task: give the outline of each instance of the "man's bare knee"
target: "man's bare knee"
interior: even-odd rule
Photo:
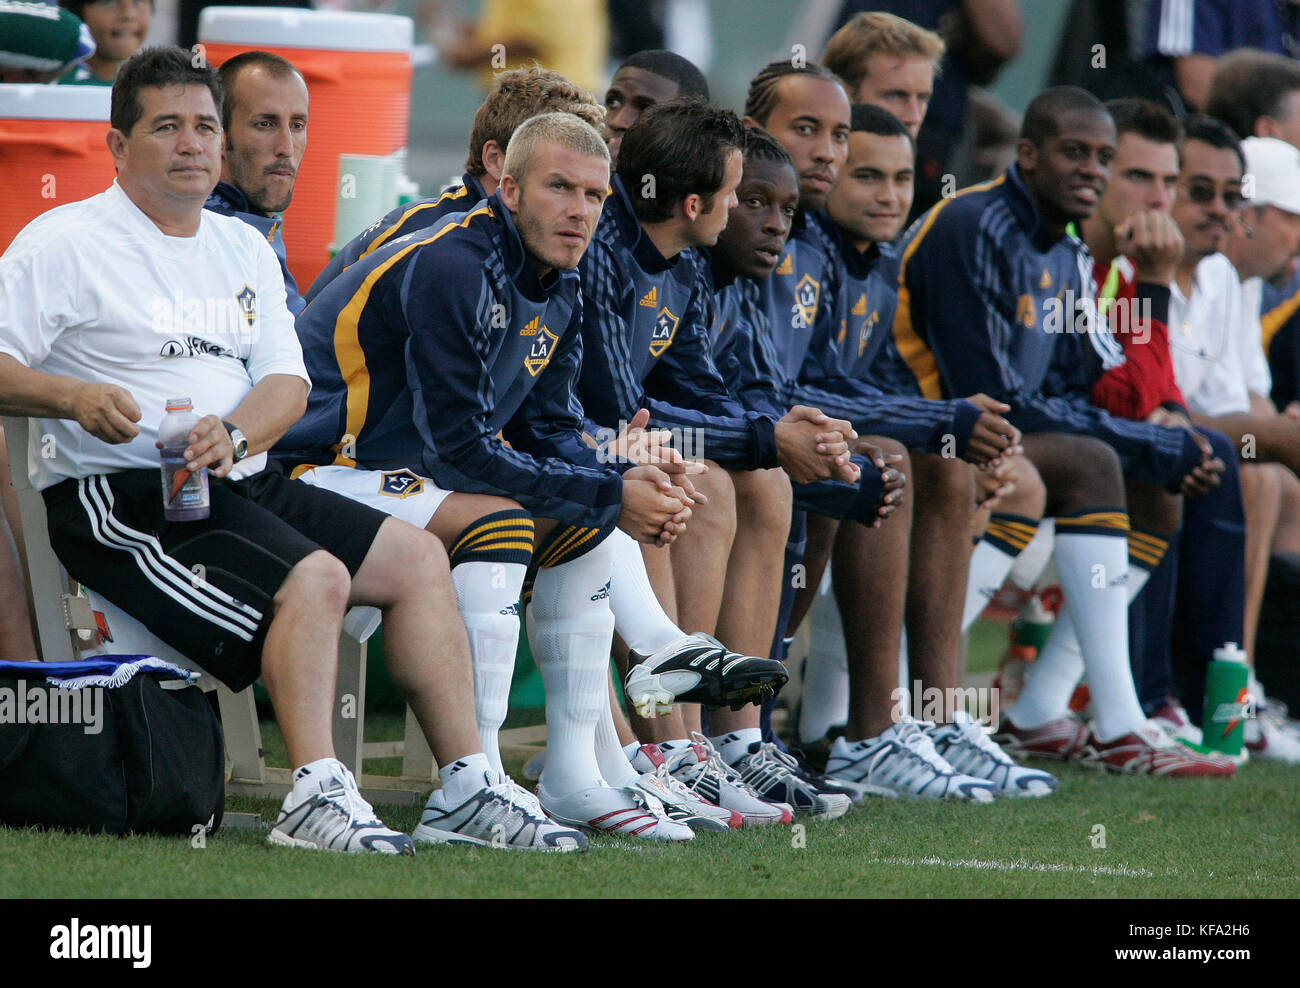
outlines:
[[[793,506],[793,493],[789,476],[781,469],[738,472],[733,476],[736,492],[737,525],[747,533],[772,530],[784,528],[788,530]]]
[[[293,605],[310,607],[324,614],[340,619],[346,609],[351,587],[351,578],[346,566],[337,558],[324,550],[318,550],[301,559],[292,569],[274,596],[273,603],[277,612],[283,607]]]
[[[732,475],[729,471],[712,461],[705,461],[707,470],[690,478],[694,487],[708,499],[707,503],[697,506],[694,510],[689,525],[690,529],[706,529],[720,534],[728,539],[734,536],[736,528],[736,493]]]

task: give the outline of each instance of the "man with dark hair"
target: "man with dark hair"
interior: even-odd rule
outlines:
[[[192,65],[190,52],[171,47],[145,49],[124,64],[113,89],[114,126],[108,138],[119,178],[106,193],[47,212],[21,233],[0,261],[0,288],[7,302],[0,324],[0,412],[36,417],[35,431],[53,437],[57,456],[34,465],[31,481],[45,496],[52,545],[73,578],[100,592],[177,650],[236,690],[262,677],[275,708],[293,770],[293,787],[268,838],[276,844],[352,852],[413,854],[412,839],[381,824],[332,750],[331,725],[339,632],[349,604],[383,608],[389,671],[408,699],[441,768],[443,798],[478,799],[515,811],[508,794],[491,791],[474,723],[468,649],[456,615],[444,550],[420,530],[329,492],[309,490],[266,463],[265,452],[301,414],[310,387],[273,251],[250,226],[202,208],[218,177],[221,148],[220,91],[213,70]],[[188,437],[187,469],[209,471],[210,516],[203,520],[168,522],[159,493],[158,424],[174,396],[188,397],[203,415]],[[209,299],[217,318],[194,321],[188,302]],[[485,844],[499,833],[480,824],[473,841]]]
[[[448,214],[464,212],[497,190],[510,137],[529,118],[545,112],[567,112],[599,129],[606,115],[593,97],[557,72],[534,66],[497,73],[487,96],[476,112],[471,127],[465,172],[459,185],[450,186],[437,196],[399,205],[344,245],[307,290],[306,299],[308,303],[347,267],[393,240],[435,224]]]
[[[1207,115],[1226,122],[1241,139],[1254,136],[1276,137],[1300,145],[1300,65],[1292,57],[1248,48],[1227,53],[1215,66],[1205,110]]]
[[[1253,662],[1257,623],[1268,573],[1268,558],[1285,489],[1294,488],[1300,464],[1300,420],[1277,410],[1269,400],[1270,378],[1264,357],[1259,319],[1260,279],[1275,276],[1300,249],[1300,205],[1295,192],[1300,183],[1300,151],[1276,138],[1249,138],[1241,144],[1222,121],[1196,115],[1185,120],[1178,197],[1171,210],[1186,242],[1171,289],[1170,315],[1172,367],[1194,423],[1226,434],[1241,460],[1241,484],[1246,517],[1244,649]],[[1261,700],[1261,713],[1248,728],[1247,741],[1257,755],[1300,761],[1300,744],[1276,717],[1264,715],[1263,692],[1252,682],[1252,694]],[[1184,689],[1193,707],[1201,691],[1203,667],[1187,664]],[[1248,164],[1253,196],[1245,200],[1242,191]],[[1233,232],[1244,224],[1253,231],[1249,238]]]
[[[768,653],[777,601],[779,560],[789,516],[790,480],[857,479],[843,440],[853,430],[809,407],[798,406],[778,418],[745,409],[731,397],[711,358],[711,295],[693,247],[712,246],[725,226],[742,170],[743,131],[735,115],[694,98],[650,106],[623,139],[611,196],[582,267],[584,306],[581,396],[585,411],[597,431],[609,436],[639,408],[648,407],[652,425],[698,438],[694,450],[713,464],[697,484],[712,506],[698,515],[692,537],[675,544],[672,558],[681,626],[713,631],[738,650],[755,656]],[[744,728],[745,742],[721,753],[745,779],[762,777],[761,794],[801,812],[834,817],[848,810],[849,798],[809,786],[772,761],[757,736],[758,711],[715,710],[711,725],[717,734]],[[686,725],[674,716],[656,728],[674,771],[689,784],[699,784],[710,762],[687,740]],[[721,794],[711,775],[704,791]]]
[[[276,252],[284,278],[287,305],[295,318],[306,304],[287,265],[282,213],[291,203],[295,179],[306,149],[309,95],[305,81],[293,65],[282,57],[266,51],[250,51],[234,56],[222,65],[218,74],[223,89],[222,124],[225,137],[221,179],[205,206],[210,210],[240,219],[259,231]]]
[[[832,220],[818,217],[843,169],[852,139],[850,106],[840,81],[822,66],[774,62],[753,78],[746,105],[746,120],[766,127],[790,153],[800,180],[800,209],[781,261],[761,292],[775,346],[786,372],[797,382],[796,397],[850,420],[856,430],[895,453],[911,450],[904,466],[913,486],[911,525],[892,528],[882,538],[898,538],[905,527],[911,535],[907,585],[908,647],[916,679],[940,689],[956,687],[965,560],[955,547],[968,545],[974,487],[967,461],[985,464],[1015,449],[1017,431],[1001,417],[1008,407],[981,394],[939,402],[892,390],[845,373],[836,340],[866,287],[865,279],[850,302],[843,250],[862,251],[851,241],[867,242],[858,235],[842,246]],[[804,519],[796,512],[786,566],[798,565],[804,550]],[[870,558],[865,543],[873,534],[858,526],[845,526],[846,538],[863,544],[852,550],[860,559]],[[793,606],[793,570],[787,569],[783,615]],[[953,778],[951,768],[939,758],[928,767]],[[988,797],[991,787],[968,788],[975,798]],[[910,723],[903,740],[921,736],[921,729]],[[870,266],[859,256],[854,270]],[[886,316],[895,302],[890,288]]]
[[[937,397],[984,387],[1012,407],[1008,419],[1023,431],[1024,451],[1047,485],[1047,514],[1055,518],[1057,566],[1066,600],[1052,636],[1075,631],[1080,641],[1097,718],[1091,733],[1068,717],[1068,702],[1078,671],[1037,667],[1010,713],[1004,743],[1065,757],[1079,752],[1112,770],[1148,774],[1231,774],[1233,766],[1204,760],[1147,722],[1136,696],[1128,664],[1127,607],[1130,594],[1143,582],[1127,566],[1129,518],[1122,470],[1166,489],[1199,492],[1213,483],[1222,466],[1204,452],[1190,431],[1113,419],[1086,402],[1085,346],[1118,351],[1085,318],[1077,331],[1076,306],[1090,299],[1078,243],[1065,229],[1092,214],[1105,190],[1115,147],[1115,127],[1101,103],[1082,90],[1059,86],[1041,93],[1027,109],[1016,162],[1002,179],[969,189],[931,209],[901,242],[900,301],[893,332],[901,354],[925,395]],[[1178,521],[1159,516],[1146,524],[1171,533]]]
[[[619,146],[623,136],[649,106],[681,97],[694,97],[708,101],[710,96],[707,82],[698,68],[688,60],[672,51],[653,49],[634,53],[622,62],[612,78],[605,97],[606,116],[604,126],[604,136],[609,147],[613,164],[617,166]]]
[[[1175,381],[1169,339],[1170,285],[1183,250],[1182,236],[1169,213],[1176,196],[1181,126],[1162,105],[1139,99],[1118,99],[1106,103],[1118,135],[1111,179],[1095,213],[1080,225],[1093,258],[1099,310],[1124,352],[1124,362],[1104,370],[1092,384],[1092,402],[1118,417],[1186,428],[1190,422],[1184,398]],[[1155,567],[1151,565],[1164,540],[1158,533],[1130,530],[1130,566],[1151,571],[1146,587],[1130,608],[1130,653],[1135,683],[1144,711],[1177,736],[1198,743],[1201,738],[1174,694],[1171,650],[1187,665],[1204,667],[1220,644],[1241,640],[1244,611],[1244,524],[1236,451],[1225,435],[1199,429],[1225,467],[1218,485],[1204,495],[1184,501],[1182,530]],[[1175,587],[1184,601],[1175,619]]]

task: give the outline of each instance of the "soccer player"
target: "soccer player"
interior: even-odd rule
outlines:
[[[549,753],[538,791],[544,807],[553,817],[596,830],[687,840],[690,830],[658,815],[658,801],[633,787],[654,784],[634,772],[615,739],[612,758],[596,745],[596,729],[606,730],[605,672],[609,654],[612,599],[631,600],[610,585],[618,527],[640,542],[672,541],[683,530],[692,502],[679,454],[665,460],[683,489],[655,467],[619,463],[618,448],[599,453],[583,442],[574,388],[581,359],[579,326],[584,306],[572,268],[586,249],[608,187],[608,152],[595,130],[569,113],[534,117],[512,137],[499,190],[464,215],[447,218],[443,226],[392,241],[343,273],[305,311],[297,324],[317,388],[304,419],[280,444],[286,458],[317,466],[300,473],[305,481],[331,487],[409,518],[437,534],[448,545],[461,613],[471,636],[481,737],[496,760],[496,733],[505,715],[518,631],[518,602],[530,560],[538,568],[528,614],[535,655],[547,686]],[[688,657],[724,656],[722,647],[709,643]],[[701,673],[711,685],[725,682],[717,663]]]
[[[743,409],[731,398],[710,357],[711,295],[693,247],[711,246],[725,225],[742,167],[743,132],[735,116],[698,100],[680,100],[652,105],[622,139],[617,175],[591,249],[583,259],[584,345],[581,392],[585,412],[597,428],[610,433],[642,406],[650,409],[651,424],[697,437],[712,468],[697,485],[709,496],[712,508],[700,513],[692,538],[675,544],[673,563],[680,625],[711,630],[746,654],[763,655],[770,646],[780,554],[789,517],[790,481],[857,477],[842,438],[853,430],[809,407],[797,407],[779,419]],[[758,734],[758,710],[716,710],[711,724],[719,735],[738,734],[721,753],[745,779],[762,777],[761,793],[806,813],[837,815],[848,810],[848,797],[826,798],[771,762]],[[670,755],[687,758],[692,749],[682,731],[663,740]],[[620,630],[633,652],[646,653]]]
[[[296,317],[306,305],[288,268],[281,212],[290,206],[296,175],[306,149],[309,100],[306,83],[293,65],[282,57],[262,50],[239,53],[221,65],[218,75],[224,92],[222,129],[225,138],[221,178],[205,208],[241,219],[259,231],[275,251],[283,273],[288,309]]]
[[[619,147],[623,136],[649,106],[681,97],[694,97],[708,101],[710,96],[706,79],[693,63],[672,51],[653,49],[634,53],[622,62],[616,70],[607,90],[604,103],[606,112],[603,133],[611,155],[612,166],[617,167]]]
[[[466,842],[576,850],[586,845],[580,834],[550,824],[508,780],[494,777],[474,731],[468,649],[459,629],[442,546],[418,530],[336,495],[296,485],[266,461],[265,451],[302,412],[309,385],[273,251],[247,224],[202,209],[220,173],[221,93],[215,73],[178,48],[150,48],[127,60],[114,84],[109,142],[119,178],[106,193],[49,211],[24,229],[0,262],[6,308],[0,324],[0,411],[34,417],[56,455],[37,464],[30,478],[45,498],[52,545],[72,577],[99,591],[234,690],[263,678],[281,725],[295,781],[269,838],[273,843],[341,851],[411,854],[412,840],[380,822],[332,751],[331,724],[339,631],[349,604],[371,604],[384,610],[389,672],[411,704],[439,764],[442,786],[430,801],[483,808],[458,834]],[[157,429],[169,397],[188,396],[203,414],[185,451],[190,471],[209,470],[211,510],[205,521],[166,522],[158,485]],[[226,316],[195,324],[170,306],[174,299],[212,299]]]
[[[762,285],[762,296],[776,348],[786,372],[797,380],[796,396],[848,420],[859,433],[886,437],[914,452],[902,467],[914,484],[907,581],[909,649],[918,678],[939,689],[955,687],[965,564],[953,547],[967,545],[974,491],[969,461],[985,463],[1015,448],[1017,430],[1001,417],[1007,406],[982,395],[940,402],[893,395],[844,372],[836,342],[843,321],[849,318],[847,295],[840,247],[817,216],[845,164],[852,125],[847,98],[839,80],[822,66],[775,62],[762,69],[750,84],[745,118],[768,129],[790,153],[800,180],[800,206],[786,250],[772,277]],[[874,535],[860,526],[843,526],[844,537],[862,540]],[[894,303],[891,291],[882,295],[873,287],[887,314]],[[948,793],[947,781],[959,776],[951,772],[934,787],[939,796]],[[795,564],[803,549],[793,538],[788,564]],[[851,760],[865,770],[880,752]],[[896,538],[905,526],[881,531],[882,538]],[[942,759],[929,766],[943,773]],[[867,560],[871,549],[856,549]],[[987,785],[975,788],[988,797]]]
[[[1008,418],[1022,430],[1025,454],[1037,468],[1048,490],[1047,513],[1056,519],[1056,562],[1066,600],[1053,635],[1072,625],[1079,637],[1097,716],[1089,739],[1067,716],[1067,703],[1078,677],[1073,669],[1051,678],[1039,667],[1009,714],[1008,741],[1054,738],[1063,757],[1087,745],[1086,756],[1113,770],[1147,774],[1205,774],[1195,755],[1145,720],[1128,666],[1127,593],[1141,580],[1127,566],[1128,511],[1121,466],[1137,478],[1174,490],[1203,491],[1221,468],[1186,429],[1117,420],[1087,404],[1082,365],[1092,334],[1057,332],[1074,326],[1076,300],[1088,297],[1077,242],[1066,234],[1067,225],[1092,215],[1105,189],[1115,145],[1114,125],[1098,100],[1081,90],[1058,86],[1038,95],[1027,109],[1016,162],[1005,176],[934,206],[901,242],[900,305],[893,329],[899,350],[925,394],[937,397],[984,387],[1013,407]],[[1212,770],[1231,775],[1232,766],[1215,764]]]
[[[1123,99],[1106,103],[1118,135],[1112,175],[1095,213],[1084,220],[1080,228],[1094,261],[1094,282],[1101,287],[1097,301],[1126,357],[1123,363],[1103,371],[1092,386],[1092,402],[1119,417],[1185,426],[1190,422],[1185,401],[1174,378],[1168,331],[1169,287],[1183,250],[1182,234],[1168,213],[1177,193],[1180,126],[1165,108],[1145,100]],[[1225,467],[1218,485],[1200,497],[1187,499],[1183,507],[1183,527],[1130,609],[1130,655],[1140,702],[1154,721],[1163,721],[1175,735],[1199,743],[1198,733],[1174,696],[1170,647],[1189,666],[1205,667],[1218,645],[1241,641],[1244,612],[1245,528],[1235,450],[1225,435],[1200,429]],[[1141,533],[1130,531],[1130,565],[1149,569],[1161,542],[1155,533]],[[1175,619],[1174,587],[1184,602]]]
[[[535,66],[498,73],[486,98],[476,112],[471,127],[465,172],[459,185],[452,186],[435,197],[399,205],[344,245],[311,285],[305,297],[309,303],[344,269],[392,240],[434,224],[449,214],[465,212],[497,190],[509,140],[517,127],[532,116],[548,112],[570,112],[594,127],[601,127],[604,116],[594,97],[555,71]]]

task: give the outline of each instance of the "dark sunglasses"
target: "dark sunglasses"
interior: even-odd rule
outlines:
[[[1219,193],[1219,189],[1211,183],[1195,182],[1186,184],[1186,192],[1191,201],[1198,204],[1207,204],[1213,201]],[[1225,188],[1222,192],[1222,197],[1225,207],[1230,210],[1235,210],[1243,204],[1244,198],[1238,189]]]

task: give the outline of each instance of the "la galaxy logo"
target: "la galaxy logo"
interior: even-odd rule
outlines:
[[[652,356],[657,358],[671,345],[679,322],[679,317],[674,316],[665,306],[658,313],[649,346],[649,351]]]
[[[536,377],[549,362],[558,342],[558,336],[550,331],[547,326],[543,325],[536,332],[536,336],[524,361],[525,367],[531,376]]]
[[[820,283],[809,274],[805,274],[798,282],[795,287],[795,301],[792,307],[792,317],[791,324],[793,328],[803,329],[811,325],[816,314],[820,293]]]
[[[241,311],[249,327],[253,327],[256,317],[256,294],[246,283],[235,297]]]
[[[409,470],[405,469],[393,472],[382,473],[379,493],[386,496],[398,498],[404,498],[416,495],[424,491],[424,480]]]
[[[870,339],[873,331],[879,320],[878,310],[873,310],[868,318],[864,321],[860,330],[859,357],[863,355]]]

